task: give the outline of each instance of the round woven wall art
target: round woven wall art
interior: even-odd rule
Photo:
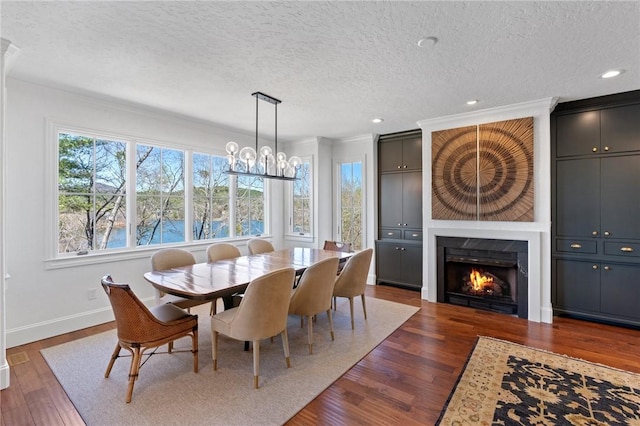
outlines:
[[[432,218],[446,220],[521,221],[533,221],[533,117],[505,121],[440,131],[432,133]]]

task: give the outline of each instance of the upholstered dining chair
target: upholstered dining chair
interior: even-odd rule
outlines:
[[[105,373],[105,378],[108,378],[116,359],[120,356],[121,349],[125,349],[131,353],[131,360],[126,398],[127,404],[131,401],[134,384],[137,379],[140,368],[144,363],[141,357],[164,353],[155,351],[147,354],[145,352],[183,337],[190,336],[192,340],[192,350],[194,361],[194,373],[198,373],[198,315],[192,315],[172,304],[165,304],[148,308],[140,301],[127,284],[118,284],[113,282],[111,276],[107,275],[101,279],[102,286],[108,296],[114,313],[117,330],[118,342],[112,355]],[[175,352],[187,352],[182,350]]]
[[[287,330],[287,317],[290,300],[291,288],[295,272],[293,268],[283,268],[263,275],[250,282],[238,307],[224,311],[211,317],[213,370],[217,370],[218,347],[218,335],[221,333],[233,339],[253,342],[253,359],[254,387],[259,389],[259,346],[260,340],[270,338],[281,333],[283,347],[287,368],[290,368],[289,348]]]
[[[337,307],[336,300],[337,297],[345,297],[349,299],[350,306],[351,322],[352,329],[354,329],[354,313],[353,298],[360,295],[361,297],[365,321],[367,318],[365,296],[366,281],[372,257],[373,249],[369,248],[356,253],[348,259],[342,271],[336,280],[333,293],[334,299],[334,307]]]
[[[331,340],[334,340],[334,331],[331,310],[331,303],[335,281],[335,277],[339,261],[338,258],[328,258],[314,264],[305,270],[300,279],[297,286],[291,293],[291,299],[289,307],[289,314],[299,315],[303,318],[307,316],[308,338],[309,354],[313,354],[313,317],[322,312],[326,312],[328,317],[330,328]]]
[[[213,262],[221,260],[228,259],[236,258],[241,256],[240,250],[234,245],[227,243],[217,243],[210,245],[207,249],[207,258],[208,262]]]
[[[275,249],[272,244],[268,241],[263,239],[255,238],[248,241],[247,246],[250,254],[257,254],[270,252],[275,251]]]
[[[192,253],[186,250],[178,248],[162,249],[154,253],[151,258],[151,267],[153,271],[169,270],[173,268],[192,265],[196,263],[196,260]],[[157,290],[158,296],[158,303],[171,303],[180,308],[189,310],[193,307],[210,302],[206,300],[195,300],[167,294]]]

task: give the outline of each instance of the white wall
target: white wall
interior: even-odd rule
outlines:
[[[224,154],[224,144],[231,139],[241,143],[254,144],[254,136],[234,133],[197,121],[100,99],[83,96],[24,82],[9,78],[7,82],[6,137],[6,270],[11,276],[6,289],[6,340],[9,347],[98,324],[112,319],[111,309],[98,281],[105,273],[111,273],[116,280],[130,283],[137,294],[143,299],[153,300],[153,288],[142,279],[142,274],[149,269],[149,257],[153,249],[142,249],[117,259],[108,256],[90,255],[71,260],[67,266],[47,259],[51,242],[47,237],[47,225],[51,222],[52,208],[47,201],[53,198],[47,193],[56,185],[45,173],[52,164],[47,164],[46,145],[55,143],[47,127],[48,120],[137,137],[178,146],[205,149],[210,152]],[[204,260],[205,243],[191,247],[199,260]],[[88,300],[87,289],[98,289],[96,300]],[[274,203],[273,216],[281,216],[282,203]],[[276,226],[274,232],[282,231]],[[216,151],[209,151],[213,145]]]

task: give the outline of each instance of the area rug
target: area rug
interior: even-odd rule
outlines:
[[[348,299],[339,299],[338,308],[334,313],[335,341],[331,341],[326,314],[319,315],[313,326],[314,338],[313,355],[308,354],[307,327],[300,328],[300,317],[290,316],[288,328],[292,367],[287,370],[280,337],[263,341],[260,346],[260,389],[253,389],[252,352],[243,350],[243,343],[219,336],[218,370],[213,372],[211,356],[211,335],[207,307],[196,308],[199,316],[199,372],[194,374],[192,353],[159,354],[154,356],[142,367],[134,388],[132,403],[125,403],[130,358],[118,358],[109,378],[104,379],[104,372],[116,342],[115,330],[42,350],[42,354],[83,419],[89,425],[276,425],[283,424],[373,349],[416,312],[419,308],[367,297],[368,320],[364,321],[361,304],[355,303],[355,330],[351,329]],[[176,349],[189,348],[190,338],[176,341]]]
[[[479,336],[475,347],[438,421],[439,425],[640,425],[640,375],[569,357],[508,342]]]

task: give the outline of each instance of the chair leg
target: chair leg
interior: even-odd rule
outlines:
[[[300,328],[303,328],[304,322],[304,316],[301,315],[300,318]]]
[[[332,300],[333,302],[333,307],[334,311],[337,310],[337,298],[335,295]]]
[[[254,383],[254,388],[257,389],[259,388],[259,340],[254,340],[253,343],[253,361]]]
[[[332,316],[331,309],[327,309],[327,314],[330,326],[331,340],[333,341],[335,340],[334,331],[333,321]]]
[[[354,308],[353,297],[349,297],[350,310],[351,318],[351,323],[352,331],[354,328]]]
[[[173,348],[173,344],[174,342],[172,341],[168,343],[168,353],[172,353]]]
[[[288,333],[286,327],[281,334],[283,347],[287,368],[291,368],[290,359],[289,347],[288,338]]]
[[[213,370],[216,371],[217,369],[217,354],[218,338],[218,334],[220,334],[216,331],[212,331],[212,350]]]
[[[109,363],[104,376],[106,378],[110,377],[109,376],[115,361],[118,357],[121,349],[119,342],[118,342],[112,355]]]
[[[364,314],[364,318],[366,321],[367,317],[366,307],[365,300],[365,295],[363,294],[362,293],[361,297],[363,309]]]
[[[132,358],[130,367],[129,378],[126,400],[127,403],[130,403],[132,398],[132,394],[135,382],[138,376],[140,365],[141,355],[141,351],[140,347],[134,347],[133,350]]]
[[[192,336],[192,351],[194,358],[194,373],[198,373],[198,331],[196,327],[193,331]]]
[[[307,318],[308,322],[308,338],[309,354],[311,355],[313,352],[312,348],[313,342],[313,323],[312,316],[308,316]]]

